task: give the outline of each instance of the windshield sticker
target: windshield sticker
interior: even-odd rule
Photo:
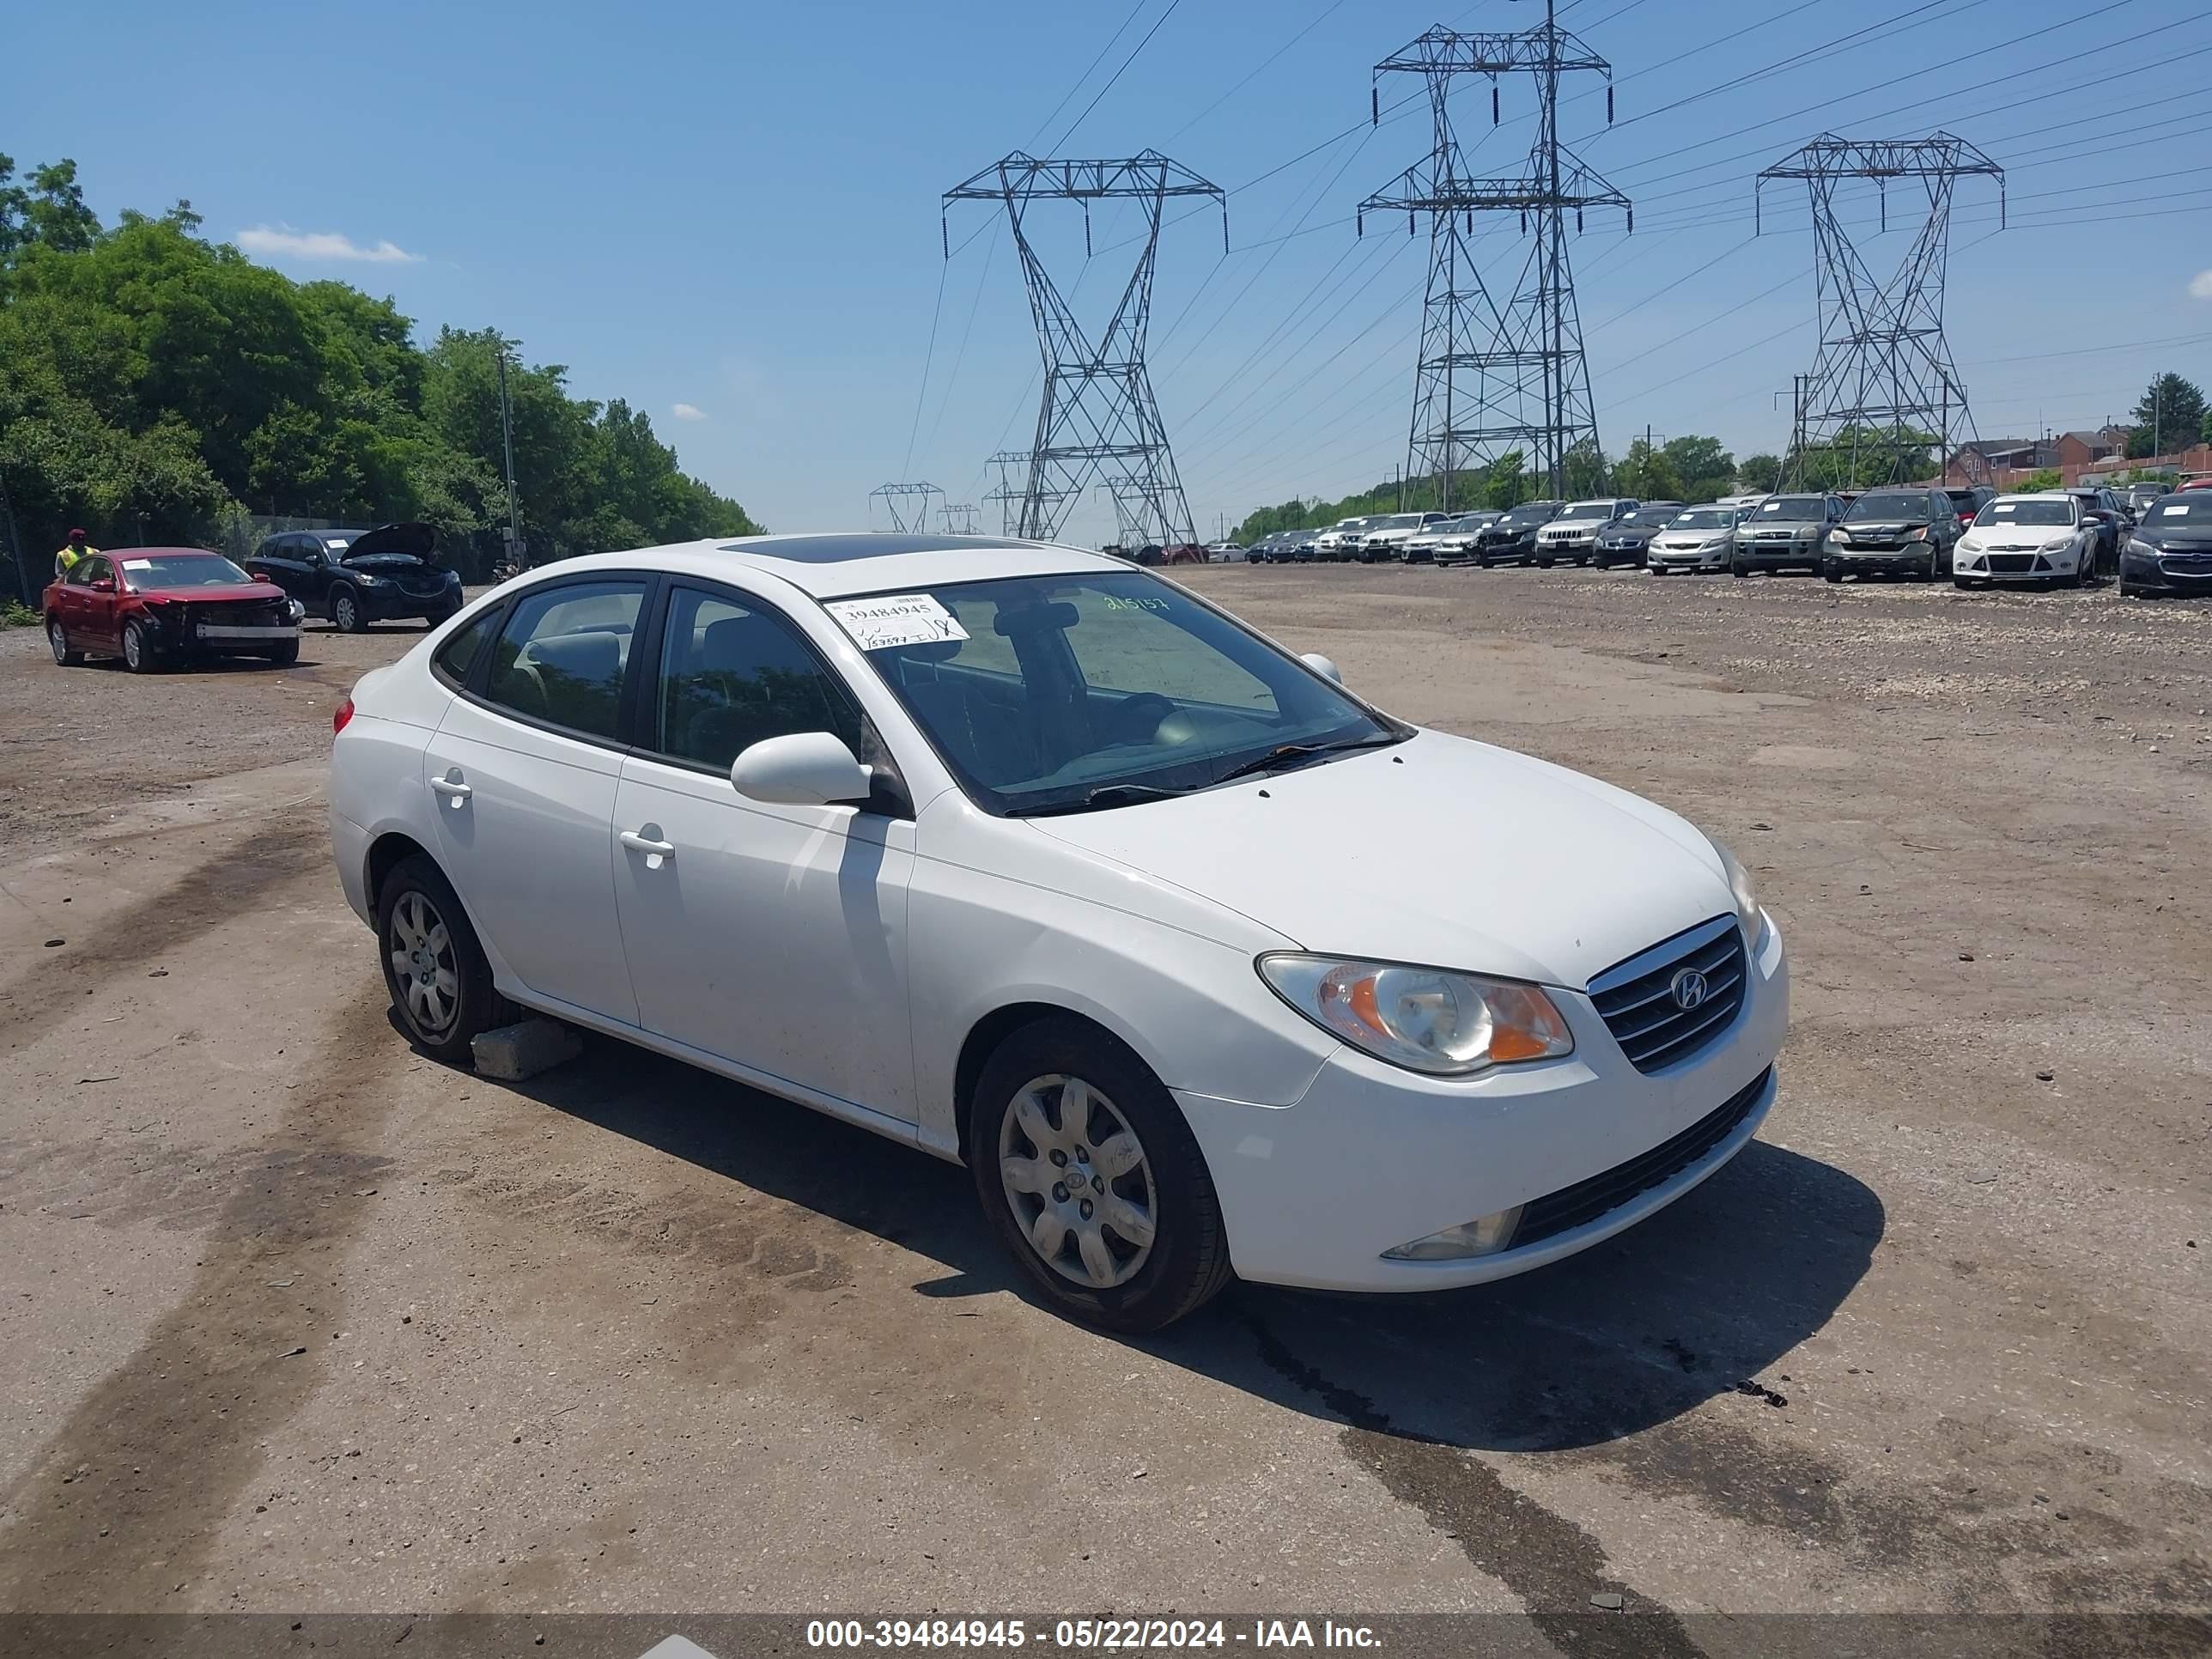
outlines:
[[[1103,599],[1103,607],[1109,611],[1142,611],[1166,613],[1171,607],[1165,599],[1148,597],[1125,597],[1109,594]]]
[[[2010,502],[1994,503],[1991,509],[1996,514],[2001,515],[2009,515],[2016,511],[2017,504]]]
[[[139,558],[137,559],[125,559],[121,562],[121,568],[126,571],[138,571],[149,570],[152,567],[151,559]]]
[[[963,641],[970,637],[959,621],[931,594],[919,593],[828,602],[825,607],[865,652],[920,643]]]
[[[331,538],[326,540],[326,546],[332,550],[343,551],[350,544],[347,538]]]

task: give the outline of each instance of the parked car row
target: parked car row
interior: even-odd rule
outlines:
[[[1613,497],[1528,501],[1503,513],[1487,510],[1453,516],[1431,511],[1345,520],[1326,529],[1279,532],[1259,539],[1244,556],[1252,562],[1358,561],[1476,564],[1638,566],[1655,574],[1726,570],[1739,577],[1796,569],[1834,582],[1884,575],[1982,588],[2002,581],[2084,585],[2117,574],[2124,594],[2212,592],[2212,478],[2180,486],[2133,486],[2125,493],[2094,486],[2001,495],[1989,487],[1883,486],[1860,492],[1780,492],[1693,504]]]

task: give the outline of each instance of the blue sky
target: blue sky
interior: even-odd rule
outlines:
[[[906,477],[979,502],[992,450],[1025,444],[1036,415],[1037,351],[1010,238],[980,204],[955,210],[949,264],[940,255],[940,193],[1012,149],[1109,156],[1157,147],[1230,191],[1231,254],[1210,210],[1163,234],[1150,353],[1159,402],[1201,528],[1295,494],[1338,495],[1385,476],[1403,456],[1426,245],[1384,223],[1353,239],[1352,207],[1422,154],[1424,109],[1367,128],[1370,64],[1431,26],[1518,29],[1541,15],[1531,0],[1417,5],[1384,0],[1105,0],[1103,4],[738,4],[184,8],[119,0],[98,8],[15,7],[5,27],[18,70],[0,118],[0,149],[25,164],[70,155],[102,216],[190,197],[215,234],[298,277],[336,276],[395,298],[421,326],[495,325],[570,371],[574,392],[643,407],[693,470],[779,529],[864,523],[874,485]],[[1602,434],[1616,453],[1633,433],[1716,433],[1741,453],[1781,446],[1790,374],[1808,365],[1815,334],[1812,240],[1802,195],[1770,190],[1763,236],[1751,240],[1752,174],[1822,130],[1891,138],[1949,128],[2008,167],[2011,228],[1996,236],[1995,189],[1971,180],[1955,208],[1948,331],[1985,438],[2094,424],[2124,412],[2158,368],[2212,380],[2212,173],[2200,142],[2212,105],[2212,12],[2172,0],[1876,0],[1873,5],[1577,0],[1560,16],[1615,65],[1618,126],[1607,132],[1601,81],[1577,76],[1563,134],[1639,205],[1632,238],[1595,213],[1571,247]],[[1046,252],[1091,320],[1118,290],[1134,215],[1101,210],[1085,270],[1080,210],[1068,209]],[[1528,143],[1531,88],[1508,83],[1498,130],[1474,90],[1455,117],[1480,162],[1504,172]],[[1753,72],[1891,17],[1899,21],[1820,59],[1760,77]],[[1908,237],[1868,226],[1869,259],[1894,260]],[[1086,541],[1111,529],[1101,502],[1066,527]],[[1520,261],[1510,227],[1492,237],[1500,272]],[[1068,129],[1148,32],[1150,40],[1071,133]]]

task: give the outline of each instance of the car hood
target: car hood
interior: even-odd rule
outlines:
[[[438,544],[438,532],[428,523],[407,522],[383,525],[358,536],[348,545],[341,562],[349,565],[367,565],[372,568],[388,568],[434,563]]]
[[[281,601],[285,596],[283,588],[260,580],[215,586],[167,586],[132,585],[131,592],[143,598],[199,603]]]
[[[1032,822],[1039,833],[1206,897],[1312,951],[1471,970],[1574,988],[1656,942],[1735,908],[1718,857],[1703,834],[1676,815],[1610,785],[1508,750],[1437,732],[1423,731],[1406,743],[1169,800]]]
[[[2136,538],[2166,547],[2185,548],[2197,551],[2212,546],[2212,525],[2179,525],[2170,529],[2153,524],[2137,526],[2134,533]]]
[[[1933,521],[1924,516],[1919,518],[1852,520],[1843,521],[1839,527],[1853,535],[1893,535],[1929,526]]]

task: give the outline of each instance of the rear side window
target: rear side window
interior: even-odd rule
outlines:
[[[742,750],[766,738],[805,732],[830,732],[866,760],[874,746],[863,734],[863,716],[845,686],[826,669],[807,643],[779,616],[701,589],[679,588],[672,595],[659,670],[654,749],[673,759],[726,771]]]
[[[500,619],[500,609],[495,606],[445,642],[433,658],[433,666],[441,678],[457,686],[466,684],[471,671]]]
[[[518,714],[595,738],[611,739],[616,736],[623,673],[647,587],[643,580],[567,584],[528,594],[515,603],[496,642],[484,694],[489,701]]]

